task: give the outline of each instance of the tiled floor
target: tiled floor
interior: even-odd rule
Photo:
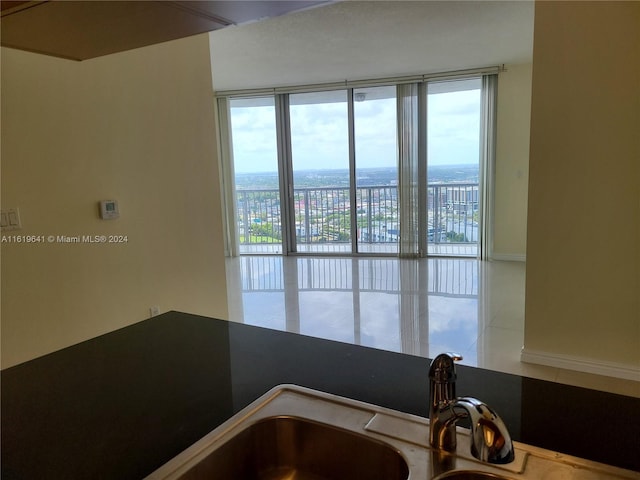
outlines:
[[[390,258],[244,256],[226,260],[230,319],[239,322],[431,358],[440,352],[455,351],[463,355],[463,364],[574,385],[640,397],[640,382],[636,382],[520,362],[524,330],[524,294],[525,264],[520,262],[483,262],[473,259],[432,258],[415,261]]]

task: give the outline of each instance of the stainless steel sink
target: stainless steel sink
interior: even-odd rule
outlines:
[[[569,480],[640,479],[640,473],[621,469],[514,442],[515,460],[503,465],[490,465],[479,461],[470,454],[471,444],[467,429],[457,428],[458,447],[455,453],[431,449],[428,444],[429,424],[427,419],[346,398],[291,385],[282,385],[271,390],[147,477],[147,480],[173,479],[260,480],[344,480],[358,478],[370,480],[530,480],[544,478]]]
[[[213,451],[180,478],[187,479],[213,478],[220,479],[268,480],[291,479],[336,480],[346,478],[364,478],[374,480],[403,480],[408,478],[408,466],[401,455],[384,443],[337,428],[292,417],[275,417],[259,421],[239,433],[219,448]]]

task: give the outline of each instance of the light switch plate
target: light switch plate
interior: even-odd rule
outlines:
[[[16,206],[13,208],[3,209],[0,214],[1,220],[1,225],[2,231],[6,231],[17,230],[22,228],[19,210]]]

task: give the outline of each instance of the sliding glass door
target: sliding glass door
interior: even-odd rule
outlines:
[[[235,231],[240,254],[263,253],[282,253],[281,198],[280,194],[276,127],[275,98],[271,97],[229,99],[229,116],[231,127],[231,149],[233,157],[233,166],[235,190]]]
[[[348,99],[346,90],[320,92],[295,94],[289,95],[289,116],[291,151],[291,164],[293,191],[293,227],[295,231],[295,252],[351,253],[351,197]]]
[[[397,184],[398,180],[396,102],[396,86],[382,86],[380,87],[361,88],[353,90],[354,106],[355,171],[356,204],[355,211],[357,218],[356,226],[357,252],[362,253],[390,253],[397,254],[399,233],[398,200]]]
[[[481,77],[454,81],[430,82],[427,86],[427,176],[428,180],[427,197],[427,243],[429,255],[477,256],[479,236],[480,194],[481,114]]]

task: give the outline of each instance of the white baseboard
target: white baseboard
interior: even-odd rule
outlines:
[[[625,364],[621,364],[612,362],[600,361],[567,355],[544,352],[523,348],[521,352],[521,361],[527,363],[537,364],[594,374],[630,380],[640,381],[640,367],[636,367]]]
[[[497,253],[493,253],[492,257],[490,257],[494,260],[507,261],[511,261],[526,262],[526,254],[511,254]]]

